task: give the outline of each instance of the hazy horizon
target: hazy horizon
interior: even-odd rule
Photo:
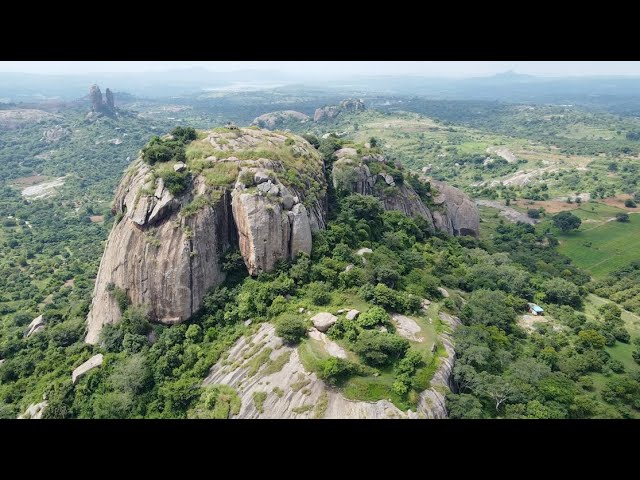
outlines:
[[[510,71],[517,73],[545,77],[606,76],[640,76],[640,61],[613,61],[609,62],[585,61],[568,62],[564,61],[372,61],[178,61],[21,61],[0,61],[0,72],[51,75],[115,74],[158,72],[196,68],[202,68],[212,72],[232,72],[246,70],[261,70],[281,73],[290,76],[307,77],[336,78],[357,75],[400,75],[428,77],[451,77],[464,78],[490,76]]]

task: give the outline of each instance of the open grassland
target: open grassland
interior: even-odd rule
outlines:
[[[581,218],[583,223],[578,231],[570,232],[560,235],[560,242],[559,251],[569,257],[578,266],[588,271],[595,278],[600,278],[640,258],[640,217],[636,215],[630,215],[630,221],[626,223],[615,221],[615,215],[623,211],[617,208],[597,203],[589,203],[573,210],[574,214]]]

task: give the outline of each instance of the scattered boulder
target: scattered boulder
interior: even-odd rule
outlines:
[[[369,248],[364,247],[364,248],[359,249],[356,253],[356,255],[362,256],[363,255],[366,253],[373,253],[373,250]]]
[[[426,299],[422,299],[421,304],[421,308],[426,310],[427,309],[428,309],[432,302],[430,300]]]
[[[291,210],[293,207],[295,203],[294,198],[292,195],[288,194],[284,194],[282,197],[282,204],[285,210]]]
[[[301,306],[298,310],[298,313],[304,313],[305,309],[302,307]]]
[[[339,309],[337,312],[338,316],[339,315],[343,314],[346,310],[347,309]]]
[[[187,167],[185,163],[181,162],[174,164],[173,168],[175,172],[183,172],[185,171]]]
[[[45,321],[43,315],[39,315],[38,317],[34,318],[30,324],[29,324],[27,332],[24,337],[29,337],[34,334],[44,329],[45,327]]]
[[[311,318],[312,323],[317,330],[324,333],[338,320],[337,317],[328,312],[320,312]]]
[[[274,190],[278,188],[277,186],[273,184],[271,180],[268,179],[266,182],[261,182],[263,183],[258,184],[257,189],[262,192],[266,194],[267,193],[275,193]]]
[[[104,358],[102,354],[97,354],[85,362],[75,369],[72,373],[72,382],[74,385],[78,382],[76,381],[91,370],[102,365]]]
[[[378,175],[382,178],[383,178],[387,185],[391,186],[395,186],[395,182],[393,178],[390,174],[382,173]]]
[[[359,316],[360,312],[360,311],[353,309],[348,311],[345,317],[348,320],[354,320]]]
[[[257,171],[254,176],[254,181],[256,185],[259,185],[271,180],[270,179],[268,173],[263,171]]]
[[[252,324],[252,319],[247,319],[249,320],[246,320],[242,323],[246,326],[248,326]]]
[[[354,265],[352,264],[350,264],[345,267],[344,272],[348,272],[352,270],[354,267]]]
[[[445,298],[449,298],[449,294],[447,290],[442,287],[438,287],[438,291],[440,292],[444,299]]]

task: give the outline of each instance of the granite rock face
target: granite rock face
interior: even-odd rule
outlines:
[[[127,171],[116,192],[112,213],[120,218],[110,233],[97,276],[92,305],[88,317],[87,342],[96,344],[103,325],[119,322],[122,314],[115,299],[115,288],[123,290],[133,305],[145,309],[153,321],[168,324],[184,322],[200,308],[206,291],[224,282],[225,274],[222,270],[222,255],[230,249],[238,245],[250,275],[272,270],[278,260],[294,258],[301,252],[311,253],[312,232],[326,227],[326,200],[323,194],[316,196],[313,201],[305,201],[305,189],[282,181],[293,176],[314,184],[322,192],[326,192],[322,161],[313,147],[300,137],[291,136],[294,145],[283,145],[289,137],[264,130],[239,129],[232,132],[213,132],[199,142],[229,153],[226,158],[209,157],[205,159],[213,167],[237,173],[226,186],[208,184],[206,174],[191,171],[189,165],[175,170],[188,177],[188,186],[182,194],[174,195],[165,186],[162,178],[154,174],[151,167],[140,159],[136,160]],[[247,150],[260,152],[260,148],[270,148],[275,152],[272,159],[254,158],[240,160],[232,154]],[[279,159],[278,152],[283,152],[283,159],[293,157],[299,164],[290,165]],[[190,204],[201,205],[193,211],[184,210]],[[258,185],[244,185],[245,178]]]
[[[437,190],[438,194],[433,198],[433,202],[439,207],[433,213],[433,217],[436,228],[452,235],[459,236],[469,235],[477,238],[479,235],[479,212],[474,202],[470,197],[460,190],[445,183],[434,180],[430,180],[431,185]]]

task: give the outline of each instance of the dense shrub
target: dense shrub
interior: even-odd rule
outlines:
[[[409,347],[409,342],[405,339],[394,334],[387,333],[376,331],[364,331],[359,336],[354,346],[354,350],[358,353],[365,362],[373,366],[379,366],[386,365],[402,357]]]
[[[279,320],[276,325],[276,334],[282,338],[287,344],[296,344],[307,335],[307,328],[305,322],[301,318],[295,317],[286,317]]]

